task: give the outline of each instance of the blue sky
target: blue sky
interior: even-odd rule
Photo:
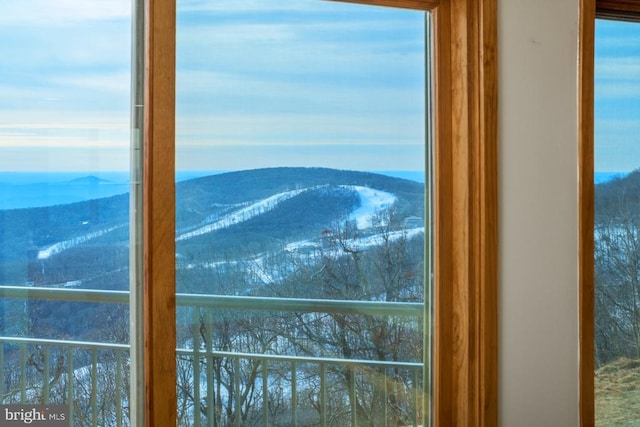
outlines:
[[[99,169],[127,163],[130,79],[130,20],[131,9],[127,0],[80,1],[76,0],[2,0],[0,7],[0,54],[3,59],[0,63],[0,170],[55,170]]]
[[[178,0],[177,165],[180,170],[224,170],[286,165],[323,166],[367,170],[421,170],[424,166],[425,111],[424,106],[425,78],[424,13],[314,0]],[[0,170],[84,170],[103,171],[128,169],[130,82],[130,0],[3,0],[0,6],[0,55],[6,59],[0,62]]]
[[[640,24],[624,22],[599,20],[596,25],[595,108],[595,171],[604,171],[627,172],[640,167]]]

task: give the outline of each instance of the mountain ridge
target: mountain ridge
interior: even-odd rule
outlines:
[[[258,169],[225,173],[190,179],[176,184],[177,203],[176,224],[178,241],[189,240],[179,247],[183,255],[197,258],[203,256],[203,245],[212,253],[224,254],[230,251],[235,252],[248,242],[267,251],[272,245],[317,237],[321,231],[339,220],[345,220],[362,204],[363,196],[353,188],[366,188],[394,196],[394,208],[401,217],[424,217],[424,185],[412,181],[374,173],[323,168],[300,168],[288,167]],[[44,262],[66,251],[85,251],[104,250],[103,256],[112,256],[128,245],[129,197],[127,193],[115,196],[56,206],[10,210],[0,210],[0,230],[4,230],[3,245],[0,249],[0,263],[11,264],[4,281],[12,283],[33,282],[32,278],[10,272],[20,268],[30,272],[24,261],[25,254],[35,254],[35,258]],[[228,224],[216,231],[216,235],[183,240],[179,236],[225,218],[233,218]],[[272,203],[257,215],[249,214],[249,207]],[[78,279],[63,277],[60,282]]]
[[[351,253],[366,263],[366,255],[385,245],[413,258],[418,270],[424,256],[424,184],[380,174],[318,168],[270,168],[212,175],[176,183],[176,291],[186,293],[215,293],[229,295],[280,295],[283,291],[293,296],[317,297],[325,295],[313,285],[302,285],[289,288],[299,274],[308,274],[324,256],[336,260]],[[0,211],[0,229],[3,233],[0,249],[0,285],[115,290],[129,290],[129,196],[124,194],[110,197],[63,205]],[[100,318],[107,316],[112,307],[107,304],[33,301],[28,303],[37,321],[35,333],[49,334],[53,332],[81,339],[100,333]],[[418,283],[420,275],[408,272],[401,280]],[[6,310],[25,310],[21,305],[8,305]],[[404,291],[408,298],[414,298],[415,291]],[[376,297],[384,297],[381,290]]]

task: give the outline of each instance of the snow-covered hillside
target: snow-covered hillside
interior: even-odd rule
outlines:
[[[177,236],[177,241],[185,240],[191,238],[219,230],[234,225],[241,223],[272,210],[276,208],[281,203],[286,200],[290,199],[306,191],[318,188],[317,187],[306,188],[279,193],[253,203],[248,206],[222,217],[192,231]]]
[[[322,187],[320,185],[311,187],[278,193],[267,198],[253,202],[248,206],[226,215],[220,218],[210,218],[211,222],[192,231],[180,234],[176,240],[181,241],[229,227],[249,220],[257,216],[268,212],[274,209],[283,202],[299,195],[305,192],[315,190]],[[373,216],[377,213],[389,207],[397,200],[394,194],[362,186],[351,186],[345,185],[340,187],[357,192],[360,200],[360,206],[352,213],[351,218],[356,221],[358,228],[363,229],[370,227]]]
[[[374,216],[384,210],[387,209],[393,205],[397,199],[396,196],[390,193],[363,186],[341,186],[355,191],[358,193],[360,200],[360,207],[351,214],[351,219],[356,221],[358,229],[365,229],[371,227]]]
[[[65,251],[83,244],[121,228],[128,226],[127,224],[122,224],[98,231],[75,237],[71,239],[53,244],[43,249],[38,252],[37,258],[41,260],[50,258],[51,256],[56,255]]]
[[[283,202],[310,191],[316,190],[326,186],[313,186],[305,188],[277,193],[269,197],[247,204],[232,212],[219,217],[211,215],[198,227],[190,231],[181,233],[176,237],[176,241],[182,241],[236,225],[244,222],[275,209]],[[357,224],[358,229],[366,229],[373,226],[374,217],[381,212],[391,207],[398,200],[394,194],[364,186],[342,185],[341,187],[356,192],[359,198],[359,205],[348,218]],[[43,260],[88,242],[127,225],[123,224],[82,235],[47,246],[39,251],[37,258]]]

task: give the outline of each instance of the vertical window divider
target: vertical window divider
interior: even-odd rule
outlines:
[[[143,425],[145,397],[144,390],[144,327],[143,310],[144,292],[143,255],[143,240],[142,229],[143,225],[142,174],[144,167],[144,161],[142,145],[143,141],[144,111],[144,55],[145,37],[144,0],[132,0],[132,42],[131,121],[130,190],[130,227],[129,234],[130,252],[129,273],[130,293],[129,308],[130,316],[129,323],[131,372],[130,379],[130,407],[129,414],[131,425]]]
[[[434,226],[434,152],[435,136],[434,127],[435,121],[434,116],[435,106],[434,102],[435,74],[435,43],[433,19],[433,14],[429,13],[425,15],[425,45],[427,50],[426,78],[425,87],[427,92],[425,97],[426,109],[426,120],[425,139],[427,146],[425,150],[426,157],[425,162],[425,180],[427,191],[425,199],[425,211],[426,215],[425,228],[425,247],[426,247],[424,264],[426,268],[425,273],[425,286],[424,311],[422,324],[424,345],[423,354],[423,369],[422,378],[424,389],[421,396],[416,396],[416,407],[428,408],[431,403],[434,394],[433,381],[433,344],[434,330],[433,326],[434,308],[434,237],[435,233]],[[429,414],[428,421],[433,423],[433,411],[422,411]],[[423,425],[427,422],[423,420]]]
[[[595,315],[594,310],[595,287],[594,268],[594,150],[594,86],[595,36],[596,0],[581,0],[580,8],[579,65],[579,91],[580,101],[578,105],[579,111],[579,223],[579,341],[580,360],[579,369],[579,394],[580,426],[595,426],[595,411],[594,372],[595,366],[594,353],[595,349],[594,340]]]
[[[176,52],[176,0],[145,0],[144,144],[143,199],[143,251],[144,295],[143,299],[145,400],[145,426],[175,426],[177,421],[176,367],[175,284],[175,74]]]
[[[435,59],[435,80],[434,203],[434,296],[433,409],[435,426],[463,425],[468,426],[492,426],[498,424],[498,213],[497,167],[497,2],[493,0],[443,0],[434,11]]]

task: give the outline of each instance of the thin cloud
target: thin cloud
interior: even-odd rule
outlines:
[[[59,136],[50,136],[31,134],[10,133],[8,134],[3,133],[0,137],[0,148],[18,148],[22,149],[27,148],[65,149],[70,148],[93,149],[96,150],[119,147],[126,153],[128,153],[128,141],[120,138],[114,138],[107,136],[96,139],[83,136],[70,136],[67,134]],[[100,154],[97,150],[95,154]]]
[[[115,19],[130,19],[132,8],[130,0],[27,0],[3,0],[1,7],[0,24],[16,26],[28,25],[43,26],[60,26],[76,21],[101,21]]]
[[[599,82],[596,87],[595,92],[596,100],[613,99],[637,99],[640,103],[640,78],[634,81],[624,82]],[[610,106],[613,108],[618,108],[620,107]]]
[[[218,1],[204,0],[181,0],[178,7],[180,11],[203,12],[219,12],[238,13],[238,11],[247,12],[265,11],[269,12],[280,11],[325,11],[331,8],[336,8],[342,5],[333,5],[328,2],[320,2],[316,0],[281,1],[249,0]]]
[[[108,131],[119,130],[126,128],[128,124],[125,122],[120,122],[102,123],[98,124],[94,123],[72,123],[64,124],[58,122],[54,123],[6,123],[0,124],[0,129],[7,130],[7,129],[42,130],[110,130]]]
[[[640,123],[635,116],[629,119],[611,118],[605,118],[600,115],[595,122],[595,166],[597,170],[622,171],[634,170],[640,166]]]
[[[75,73],[62,76],[53,77],[51,81],[56,84],[61,85],[71,90],[90,90],[94,92],[103,92],[112,94],[115,92],[121,96],[127,98],[130,91],[131,83],[131,74],[128,72],[119,71],[117,72],[88,73]]]
[[[374,168],[380,161],[404,166],[420,159],[424,144],[424,23],[422,13],[314,0],[238,0],[234,1],[182,0],[178,3],[177,136],[181,149],[194,153],[187,168],[216,162],[227,167],[267,164],[307,165],[357,162],[360,169]],[[0,169],[26,168],[31,158],[34,167],[47,164],[47,153],[56,157],[56,168],[90,169],[92,149],[104,167],[127,168],[130,92],[130,0],[1,0],[0,35],[17,42],[0,46],[0,54],[7,59],[0,67]],[[253,156],[241,156],[249,148],[261,147]],[[19,163],[19,150],[30,151]]]
[[[640,56],[609,56],[607,57],[599,57],[596,63],[595,70],[595,75],[597,79],[628,80],[640,80]]]
[[[274,115],[264,114],[255,114],[249,115],[240,113],[235,115],[212,116],[208,115],[191,115],[177,119],[177,139],[180,144],[200,145],[205,144],[297,144],[301,146],[308,144],[335,145],[345,143],[364,145],[383,145],[391,142],[401,144],[424,144],[425,138],[424,118],[418,114],[389,118],[384,115],[363,115],[359,116],[331,114],[304,115],[291,113]]]

